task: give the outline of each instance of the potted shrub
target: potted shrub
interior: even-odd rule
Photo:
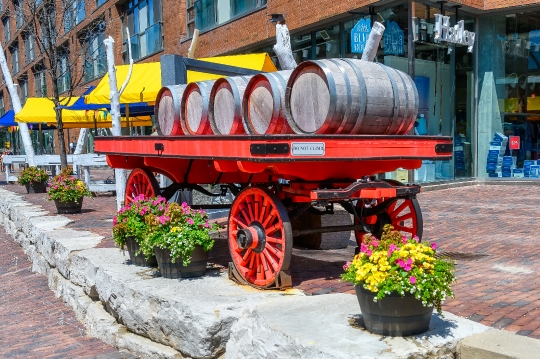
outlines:
[[[85,196],[92,197],[85,183],[75,177],[71,176],[72,170],[71,166],[68,166],[58,175],[52,178],[49,183],[49,190],[47,196],[47,200],[54,200],[58,214],[67,214],[80,213],[81,211],[83,199]]]
[[[117,246],[122,249],[126,247],[132,264],[141,266],[156,267],[157,263],[155,255],[150,255],[147,259],[141,251],[139,243],[143,241],[148,231],[149,226],[145,222],[145,218],[147,214],[162,215],[168,205],[166,199],[162,197],[151,199],[147,198],[143,195],[139,195],[130,203],[122,208],[117,215],[113,217],[113,238]]]
[[[45,170],[33,166],[23,169],[19,174],[17,182],[22,185],[26,186],[27,193],[46,193],[46,182],[48,178],[48,175]]]
[[[212,247],[215,241],[210,237],[210,232],[218,229],[218,225],[209,222],[207,214],[202,210],[194,210],[186,204],[170,203],[162,215],[152,214],[147,215],[145,220],[149,227],[149,231],[145,239],[141,244],[141,251],[148,257],[153,253],[155,253],[162,276],[168,278],[187,278],[205,275],[208,257],[208,252]]]
[[[454,297],[450,285],[455,281],[454,270],[454,262],[448,259],[435,257],[436,244],[428,245],[420,243],[418,237],[408,238],[397,231],[390,225],[385,225],[382,236],[378,239],[370,235],[365,236],[358,255],[344,266],[343,280],[354,284],[366,328],[373,333],[388,336],[406,336],[427,332],[434,306],[442,316],[441,306],[447,296]]]

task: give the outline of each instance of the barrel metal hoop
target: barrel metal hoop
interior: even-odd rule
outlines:
[[[349,59],[344,58],[342,60],[349,64],[356,74],[359,81],[361,94],[360,105],[360,109],[358,117],[355,125],[350,133],[353,134],[357,133],[362,124],[363,119],[367,108],[367,89],[363,74],[359,68]]]
[[[385,134],[387,134],[389,130],[392,125],[396,120],[399,112],[398,110],[399,104],[399,91],[398,91],[396,82],[392,75],[386,66],[380,63],[377,63],[387,74],[390,80],[392,86],[394,97],[393,117],[392,121],[388,126],[384,133]]]
[[[343,118],[340,125],[336,131],[337,134],[342,133],[343,129],[347,124],[348,122],[348,118],[350,114],[352,98],[352,96],[348,96],[347,97],[347,103],[343,117]],[[339,60],[335,59],[328,59],[333,63],[340,69],[342,74],[344,78],[347,91],[347,94],[351,94],[352,95],[351,90],[351,86],[350,81],[343,67],[339,62]]]
[[[227,78],[228,83],[230,84],[233,95],[234,103],[235,107],[233,123],[239,118],[241,119],[242,118],[240,97],[238,87],[235,81],[230,78]],[[243,76],[239,78],[243,79],[242,80],[246,81],[244,77]]]
[[[405,81],[405,80],[401,74],[400,71],[396,71],[396,72],[400,78],[402,83],[403,83],[405,95],[406,103],[406,116],[404,117],[408,118],[412,115],[411,114],[412,111],[409,106],[409,96]],[[407,121],[402,121],[397,133],[401,133],[401,131],[406,122]]]

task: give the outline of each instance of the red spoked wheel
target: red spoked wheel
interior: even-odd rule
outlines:
[[[381,236],[384,225],[391,224],[397,230],[409,237],[417,236],[421,240],[423,232],[423,222],[421,210],[418,202],[415,197],[410,199],[397,199],[391,203],[379,213],[363,216],[362,217],[364,223],[369,232],[377,237]],[[362,242],[364,237],[368,232],[361,230],[355,231],[356,240],[359,247]],[[356,208],[357,214],[364,213],[369,213],[369,209],[365,207],[364,202],[358,201]],[[355,218],[355,224],[359,224],[359,220]],[[370,207],[378,206],[376,203]],[[364,209],[359,207],[364,205]]]
[[[159,185],[156,179],[153,174],[149,171],[145,169],[138,168],[133,170],[127,180],[125,197],[124,204],[127,205],[133,201],[137,197],[142,194],[146,197],[155,197],[160,194],[160,190]]]
[[[234,265],[242,277],[251,285],[258,288],[266,288],[274,284],[281,271],[288,270],[292,254],[292,230],[288,215],[285,208],[277,196],[269,190],[257,187],[249,187],[240,192],[232,204],[229,216],[229,247]]]

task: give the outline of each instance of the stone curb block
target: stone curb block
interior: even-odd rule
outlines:
[[[457,359],[535,359],[540,357],[540,341],[538,340],[518,335],[509,332],[493,330],[483,333],[473,335],[462,340],[457,347]]]

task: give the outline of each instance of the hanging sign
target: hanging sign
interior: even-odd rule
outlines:
[[[396,22],[388,20],[386,29],[384,33],[384,54],[395,55],[404,55],[404,33]]]
[[[509,148],[512,150],[519,150],[520,148],[520,136],[509,136]]]
[[[468,47],[468,52],[472,52],[474,46],[475,38],[475,33],[464,30],[464,21],[462,20],[458,22],[455,26],[451,27],[450,24],[450,17],[439,14],[435,14],[434,37],[435,42],[442,41],[469,46]]]
[[[360,19],[356,24],[351,31],[351,53],[363,53],[364,51],[367,40],[371,31],[370,19]]]

